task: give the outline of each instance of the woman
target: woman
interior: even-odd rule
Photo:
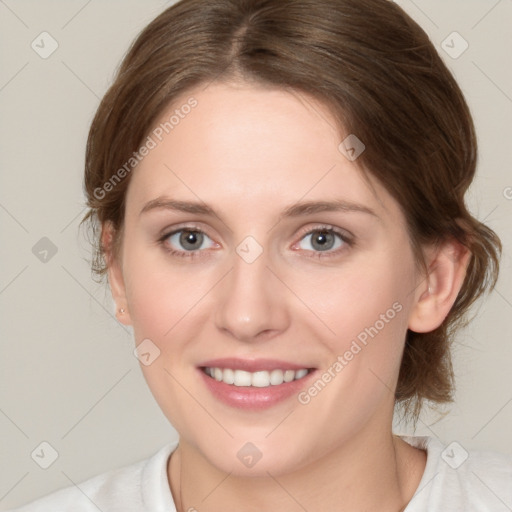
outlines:
[[[496,282],[500,246],[497,235],[467,212],[463,197],[475,174],[476,142],[471,117],[462,93],[422,29],[397,6],[385,0],[182,0],[157,17],[135,41],[93,121],[87,148],[85,186],[90,208],[87,218],[97,230],[96,272],[107,275],[120,323],[133,326],[141,368],[156,401],[180,435],[179,444],[166,446],[150,459],[53,494],[20,510],[126,511],[311,510],[354,511],[508,510],[512,505],[512,460],[497,454],[467,454],[459,444],[445,447],[433,438],[402,438],[391,433],[395,406],[416,419],[423,402],[449,403],[454,388],[448,342],[473,302]]]

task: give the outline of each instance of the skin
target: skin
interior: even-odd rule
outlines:
[[[199,103],[138,165],[129,184],[120,249],[114,253],[110,225],[104,225],[103,242],[107,249],[109,280],[121,322],[134,328],[136,344],[149,338],[161,352],[150,366],[141,365],[146,380],[161,409],[180,434],[180,445],[168,462],[169,484],[179,510],[303,510],[366,510],[395,511],[403,509],[414,494],[425,468],[426,454],[392,435],[394,395],[407,328],[423,333],[435,329],[447,315],[462,284],[468,256],[460,246],[448,242],[437,248],[425,248],[429,274],[423,275],[416,264],[400,206],[377,181],[366,181],[360,169],[337,149],[342,139],[327,109],[311,97],[239,82],[214,84],[188,92],[163,113],[156,126],[193,95]],[[377,321],[397,302],[402,310],[305,406],[294,397],[263,411],[243,411],[220,403],[205,386],[196,367],[207,359],[226,357],[279,359],[326,371],[349,347],[358,334]],[[336,199],[361,205],[375,212],[346,211],[324,212],[279,220],[285,208],[298,202]],[[218,215],[190,214],[159,207],[140,213],[147,203],[162,197],[210,204]],[[176,236],[160,242],[161,235],[190,226],[205,233],[204,240],[197,243],[194,258],[170,255],[167,248],[189,254]],[[337,237],[326,252],[313,245],[310,231],[326,225],[350,235],[351,245]],[[263,251],[256,260],[248,264],[235,250],[247,236],[253,236]],[[236,454],[247,441],[257,446],[263,457],[251,469],[243,466]]]

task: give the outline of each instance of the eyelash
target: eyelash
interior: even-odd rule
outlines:
[[[329,225],[320,225],[300,233],[300,237],[299,242],[308,235],[318,232],[327,232],[338,236],[342,241],[344,246],[334,251],[305,251],[312,254],[306,257],[317,259],[329,258],[338,256],[349,248],[353,247],[355,243],[352,237],[345,233],[340,231]],[[161,244],[166,252],[172,256],[194,259],[198,257],[205,250],[182,251],[171,249],[166,242],[172,235],[185,231],[204,234],[210,238],[204,231],[195,226],[185,226],[175,229],[165,234],[158,239],[159,244]]]

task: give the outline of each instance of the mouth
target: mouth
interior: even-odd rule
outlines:
[[[254,410],[265,409],[298,395],[301,389],[305,388],[317,368],[275,360],[248,360],[231,358],[208,361],[197,367],[204,383],[214,398],[225,404],[239,409]]]
[[[201,367],[200,369],[207,375],[218,382],[222,382],[228,385],[240,387],[249,387],[266,388],[272,386],[276,386],[294,381],[301,380],[314,370],[309,368],[301,368],[297,370],[285,370],[277,368],[270,371],[264,370],[252,372],[239,369],[212,367]]]

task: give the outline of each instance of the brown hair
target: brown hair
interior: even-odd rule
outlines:
[[[417,418],[423,400],[440,403],[452,400],[453,378],[449,344],[473,302],[496,283],[501,245],[498,236],[469,213],[463,198],[475,174],[477,147],[473,122],[463,94],[424,31],[397,4],[384,0],[182,0],[164,11],[142,31],[123,60],[114,82],[101,102],[90,129],[86,153],[85,184],[89,210],[84,220],[92,221],[97,251],[93,269],[101,275],[106,271],[99,233],[105,222],[110,221],[118,234],[123,226],[125,196],[130,179],[129,171],[113,184],[112,179],[141,145],[159,114],[176,98],[197,85],[218,80],[241,79],[309,94],[329,107],[342,132],[355,134],[367,147],[356,162],[379,180],[402,207],[417,260],[423,265],[421,246],[454,237],[472,252],[465,281],[451,311],[441,326],[429,334],[408,331],[395,399]]]

